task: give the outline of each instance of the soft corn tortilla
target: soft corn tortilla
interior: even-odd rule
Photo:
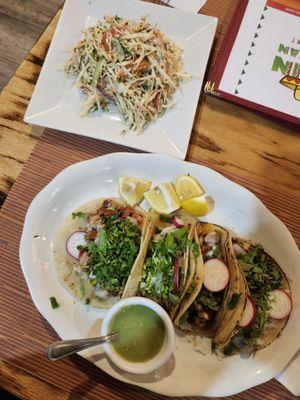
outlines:
[[[143,248],[140,253],[133,269],[132,270],[123,293],[122,298],[125,298],[137,295],[139,290],[139,285],[142,278],[143,268],[148,249],[149,244],[154,233],[156,228],[164,229],[166,227],[170,225],[170,223],[161,221],[159,214],[152,210],[148,214],[148,218],[147,231],[145,235],[145,239],[143,243]],[[191,282],[192,273],[194,266],[195,262],[190,263],[190,253],[188,248],[183,257],[183,261],[182,268],[183,266],[181,282],[178,284],[181,289],[180,298],[182,299],[183,294]],[[188,239],[192,241],[194,237],[195,219],[188,221],[191,226],[188,237]],[[174,318],[178,305],[170,311],[171,318]]]
[[[183,309],[185,309],[184,302],[191,290],[190,288],[194,286],[193,293],[199,292],[203,283],[203,268],[197,268],[197,264],[199,264],[199,259],[201,251],[197,234],[195,227],[191,233],[192,236],[188,238],[194,241],[199,247],[199,255],[196,259],[193,252],[190,248],[187,254],[189,255],[188,266],[189,270],[188,273],[188,277],[185,285],[180,297],[180,301],[172,311],[171,316],[172,320],[176,319],[175,320],[175,325],[177,325],[178,320],[178,316],[177,316],[180,312],[184,313]]]
[[[189,294],[185,301],[182,303],[175,320],[175,324],[181,329],[198,333],[204,336],[212,337],[216,342],[216,346],[223,342],[234,330],[243,313],[246,301],[245,285],[240,283],[244,281],[239,266],[233,263],[228,260],[226,249],[229,241],[229,232],[217,225],[198,222],[196,229],[196,233],[203,233],[205,234],[215,230],[221,232],[221,241],[223,252],[223,257],[228,268],[229,269],[230,279],[226,289],[224,290],[221,308],[216,315],[215,319],[210,326],[202,327],[195,327],[190,324],[183,322],[185,313],[193,303],[201,291],[203,280],[203,260],[200,247],[200,256],[197,258],[195,278],[197,283],[193,285],[193,289]],[[240,293],[240,297],[237,304],[233,310],[229,309],[228,304],[233,294],[234,293]]]
[[[254,346],[254,351],[263,349],[269,345],[280,336],[287,323],[289,319],[289,315],[285,319],[279,320],[274,320],[266,325],[262,335]],[[241,282],[241,286],[244,286],[246,295],[250,295],[251,294],[247,284],[247,282],[243,272],[239,265],[238,260],[235,255],[233,248],[233,243],[231,237],[227,249],[228,253],[231,258],[231,262],[236,264],[241,271],[243,278]],[[275,260],[268,254],[264,252],[266,254],[273,260],[283,278],[282,279],[283,286],[282,289],[285,290],[291,297],[291,291],[289,283],[287,278],[284,272]],[[222,349],[228,345],[235,335],[239,330],[237,325],[235,330],[229,335],[219,344],[218,348]],[[243,241],[240,238],[239,241]]]
[[[190,306],[194,301],[198,295],[201,289],[203,282],[203,261],[201,253],[201,250],[197,233],[197,228],[194,232],[194,237],[195,243],[197,243],[199,247],[199,255],[196,259],[192,251],[190,251],[190,278],[182,294],[182,300],[179,306],[176,310],[177,314],[174,321],[175,325],[179,327],[179,328],[183,328],[181,324],[181,318],[185,313]]]
[[[221,309],[218,314],[214,326],[214,343],[216,349],[222,349],[228,344],[238,328],[238,324],[243,314],[246,305],[247,295],[247,287],[243,273],[238,263],[235,262],[235,257],[232,245],[232,240],[230,235],[227,231],[227,238],[224,244],[224,247],[226,255],[227,265],[229,269],[230,277],[229,284],[225,293]],[[229,308],[228,304],[232,297],[235,293],[240,295],[238,302],[233,311]]]
[[[73,232],[83,230],[84,226],[84,222],[82,218],[77,218],[73,219],[71,214],[69,215],[55,236],[53,248],[54,260],[58,277],[63,286],[79,301],[84,302],[85,298],[89,298],[90,300],[89,304],[94,307],[99,308],[108,308],[120,300],[119,296],[112,296],[105,300],[101,299],[95,295],[93,287],[87,279],[82,282],[82,276],[75,270],[79,269],[79,262],[69,255],[66,249],[66,243],[69,237]],[[118,198],[114,198],[110,199],[106,198],[101,198],[88,202],[77,209],[73,212],[88,212],[94,214],[102,205],[105,200],[111,200],[115,204],[126,206],[125,202]],[[140,252],[143,247],[148,221],[146,214],[140,207],[134,207],[135,211],[144,218],[141,235],[141,241]],[[85,293],[82,292],[82,283],[84,283]],[[139,257],[138,256],[135,262],[136,263]]]
[[[146,228],[143,241],[140,252],[132,269],[123,292],[122,299],[130,297],[136,296],[138,291],[140,281],[142,276],[142,271],[144,263],[145,258],[147,253],[149,242],[151,238],[155,228],[157,226],[159,219],[159,214],[158,214],[152,210],[146,216],[147,223],[145,224]]]
[[[255,345],[255,350],[260,350],[268,346],[280,336],[283,330],[287,324],[290,316],[290,313],[285,319],[279,320],[273,320],[272,323],[267,324],[259,341],[260,342]],[[278,264],[276,263],[278,267],[278,268],[283,275],[283,285],[282,289],[285,290],[292,298],[292,295],[290,285],[288,280],[285,274]]]

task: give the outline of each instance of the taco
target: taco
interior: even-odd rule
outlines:
[[[101,308],[109,307],[118,301],[121,297],[128,278],[141,250],[147,239],[146,235],[148,220],[146,213],[140,207],[129,207],[122,200],[115,198],[94,200],[84,205],[70,215],[66,220],[56,236],[54,246],[54,257],[59,279],[75,298],[87,304]]]
[[[292,302],[290,286],[288,281],[284,273],[278,264],[270,255],[266,253],[261,245],[255,245],[248,241],[241,239],[233,238],[231,242],[231,247],[229,250],[234,256],[233,262],[241,268],[246,284],[247,301],[243,315],[238,324],[231,339],[226,345],[222,350],[225,355],[229,355],[237,353],[243,353],[248,355],[269,345],[279,336],[286,325],[292,308]]]
[[[195,244],[193,240],[194,236],[195,219],[193,223],[184,221],[175,215],[171,216],[160,215],[151,210],[149,219],[150,221],[147,234],[149,238],[148,246],[144,245],[144,250],[132,271],[123,294],[123,298],[138,295],[152,299],[161,305],[168,313],[172,315],[174,309],[177,305],[185,288],[190,282],[190,272],[195,262],[189,262],[190,251],[196,250]]]
[[[245,286],[241,272],[237,265],[228,261],[226,248],[229,240],[229,234],[226,230],[219,226],[211,224],[199,222],[196,227],[196,235],[200,249],[200,257],[197,258],[196,269],[196,273],[198,277],[202,277],[202,282],[197,285],[191,285],[188,289],[185,298],[181,304],[175,319],[175,325],[184,330],[208,337],[215,338],[215,345],[219,345],[231,334],[242,315],[246,300]]]

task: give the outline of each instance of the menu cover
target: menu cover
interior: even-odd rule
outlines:
[[[240,0],[231,24],[228,30],[221,49],[205,87],[205,92],[260,111],[291,122],[300,125],[300,0]]]

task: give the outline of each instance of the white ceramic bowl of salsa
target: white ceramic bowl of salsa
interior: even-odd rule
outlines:
[[[104,318],[101,329],[101,335],[106,335],[114,331],[119,334],[119,338],[114,342],[107,343],[103,345],[104,350],[106,354],[116,366],[125,371],[136,374],[147,374],[157,369],[166,363],[173,353],[174,341],[174,329],[170,318],[164,309],[159,305],[153,301],[142,297],[130,297],[119,302],[110,309]]]

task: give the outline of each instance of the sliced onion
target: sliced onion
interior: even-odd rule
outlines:
[[[131,216],[127,217],[127,218],[131,223],[132,224],[138,226],[138,221],[133,217],[129,217]]]
[[[161,231],[160,234],[161,235],[165,235],[178,228],[174,225],[169,225],[171,226],[168,226]]]
[[[220,238],[219,234],[215,231],[213,231],[208,233],[207,233],[204,238],[204,241],[210,245],[213,245],[219,243],[220,239]]]
[[[106,290],[102,289],[99,289],[95,291],[95,295],[100,298],[100,299],[105,300],[108,298],[109,294]]]
[[[246,253],[246,251],[237,243],[233,243],[233,249],[236,256],[243,255],[247,254]]]
[[[172,219],[172,224],[176,226],[177,228],[181,228],[185,226],[185,225],[184,221],[176,216],[175,215]]]
[[[80,257],[79,262],[82,265],[87,263],[89,259],[88,252],[86,251],[84,251]]]

